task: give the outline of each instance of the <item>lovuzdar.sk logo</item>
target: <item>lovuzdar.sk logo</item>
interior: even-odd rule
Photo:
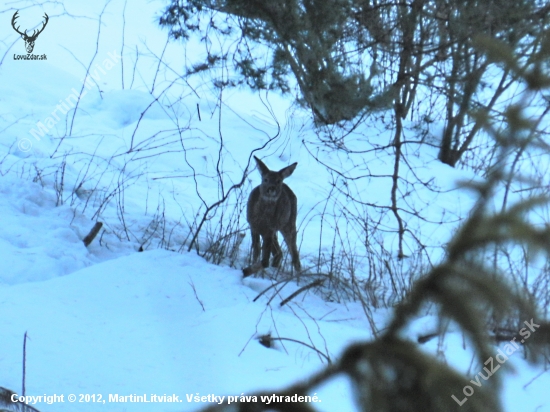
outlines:
[[[18,55],[14,54],[14,60],[46,60],[47,58],[45,54],[39,55],[32,54],[35,44],[37,38],[47,25],[49,18],[45,12],[43,17],[44,19],[42,27],[39,29],[35,29],[31,35],[27,34],[28,29],[20,32],[20,26],[16,26],[16,21],[19,16],[17,10],[13,16],[11,21],[13,29],[19,34],[20,34],[25,43],[25,47],[28,55]]]

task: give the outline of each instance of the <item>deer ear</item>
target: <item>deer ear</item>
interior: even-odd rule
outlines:
[[[297,165],[297,162],[293,163],[293,164],[282,169],[278,172],[282,177],[284,179],[289,176],[293,173]]]
[[[258,158],[255,155],[254,158],[257,164],[258,169],[261,175],[267,174],[269,171],[268,167]]]

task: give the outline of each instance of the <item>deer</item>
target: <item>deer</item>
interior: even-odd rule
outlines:
[[[252,265],[243,269],[243,278],[258,272],[262,268],[268,268],[270,256],[273,255],[272,266],[279,267],[283,254],[277,238],[277,233],[281,232],[292,257],[292,265],[296,271],[301,271],[301,266],[298,249],[296,244],[297,236],[296,222],[297,214],[297,198],[294,192],[282,181],[293,173],[298,163],[294,163],[278,171],[272,171],[258,158],[254,156],[262,180],[261,184],[253,189],[249,196],[247,207],[247,220],[251,230],[253,260]],[[262,241],[261,250],[262,254],[260,261],[260,237]]]
[[[45,20],[41,29],[39,30],[34,30],[31,36],[27,35],[27,29],[23,32],[19,31],[19,25],[16,29],[15,23],[16,25],[16,20],[19,16],[18,15],[18,11],[16,11],[13,16],[11,21],[13,29],[19,34],[20,34],[24,41],[26,49],[29,54],[33,52],[35,42],[39,34],[43,31],[47,24],[49,19],[48,15],[44,12],[44,18]]]

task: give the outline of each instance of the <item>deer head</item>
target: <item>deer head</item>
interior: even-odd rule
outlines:
[[[15,26],[16,20],[19,16],[18,15],[18,11],[16,11],[12,18],[12,26],[16,32],[20,34],[24,41],[27,53],[32,53],[36,39],[41,32],[43,31],[47,24],[49,19],[48,15],[45,12],[44,16],[45,20],[41,29],[39,30],[34,30],[32,35],[27,35],[27,29],[23,32],[19,31],[19,26],[17,27]]]

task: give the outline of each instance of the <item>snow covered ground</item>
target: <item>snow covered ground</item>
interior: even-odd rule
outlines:
[[[279,303],[298,288],[290,283],[274,297],[271,292],[254,299],[272,283],[264,279],[243,278],[240,269],[209,264],[195,253],[178,250],[186,235],[185,220],[192,220],[202,205],[196,191],[209,203],[218,199],[219,185],[214,178],[219,135],[225,136],[223,162],[229,184],[239,178],[251,152],[277,134],[277,124],[260,98],[245,91],[232,91],[224,102],[223,120],[206,83],[179,98],[171,88],[164,96],[174,104],[169,111],[166,100],[152,101],[151,86],[161,90],[173,80],[165,70],[159,80],[157,55],[162,55],[166,35],[156,27],[154,16],[164,3],[138,1],[127,7],[124,59],[120,59],[123,1],[110,2],[103,17],[99,45],[88,82],[83,83],[87,65],[96,51],[97,17],[103,6],[70,1],[33,7],[31,2],[17,2],[2,6],[0,35],[0,164],[0,386],[21,392],[23,337],[26,332],[26,395],[63,395],[56,403],[39,402],[35,406],[41,411],[185,411],[203,408],[208,402],[194,402],[195,396],[232,396],[282,388],[323,367],[327,360],[304,345],[281,340],[275,348],[264,348],[256,338],[264,333],[305,342],[335,360],[348,343],[373,337],[360,305],[328,303],[308,292],[280,308]],[[315,205],[325,198],[328,184],[323,169],[311,159],[299,141],[314,133],[298,114],[287,112],[288,102],[278,96],[269,96],[283,137],[259,153],[274,170],[298,160],[298,167],[288,183],[300,197],[299,222],[306,222]],[[503,402],[507,411],[550,411],[548,396],[549,375],[529,366],[517,352],[507,363],[513,370],[497,372],[506,375]],[[433,354],[442,349],[448,362],[473,377],[479,372],[472,367],[470,350],[459,333],[450,332],[442,343],[435,339],[422,346]],[[51,18],[36,42],[35,53],[48,55],[45,61],[14,60],[13,54],[24,54],[23,42],[9,24],[15,10],[19,10],[21,24],[37,24],[45,10]],[[341,378],[317,391],[319,411],[355,411],[348,382]],[[440,194],[429,215],[464,214],[473,201],[466,193],[455,191]],[[433,161],[421,172],[447,190],[464,174]],[[301,227],[301,252],[306,260],[319,243],[319,221]],[[181,43],[169,44],[163,60],[175,68],[184,64]],[[170,243],[159,246],[158,232],[146,240],[149,227],[158,222],[169,222]],[[434,319],[428,316],[415,321],[409,331],[411,339],[434,330]],[[87,249],[81,241],[99,217],[106,229]],[[449,238],[449,229],[434,226],[429,235],[442,242]],[[181,402],[129,402],[143,394]],[[368,187],[369,201],[386,195],[387,187]],[[373,314],[381,328],[392,312],[380,309]],[[384,159],[371,159],[373,169],[389,168]],[[72,106],[80,95],[76,119],[63,105]],[[190,125],[182,136],[176,130],[176,121]],[[189,176],[189,163],[198,171],[196,181]],[[134,71],[135,45],[139,45],[139,63]],[[249,185],[258,184],[259,176],[253,171]],[[114,396],[129,397],[125,403],[114,402]],[[249,243],[244,243],[241,252],[243,257]]]
[[[186,402],[186,395],[238,395],[268,388],[279,388],[320,367],[322,362],[313,352],[288,342],[276,349],[266,349],[254,339],[258,334],[278,332],[282,336],[301,340],[329,350],[334,357],[345,344],[368,335],[342,319],[350,318],[361,319],[360,314],[311,298],[289,310],[265,309],[266,298],[253,302],[254,297],[269,284],[265,281],[250,279],[243,283],[239,271],[207,264],[193,253],[179,254],[158,250],[109,260],[63,277],[40,282],[25,283],[5,288],[1,290],[3,343],[2,354],[2,383],[10,387],[18,387],[21,374],[21,347],[23,333],[28,332],[27,355],[27,394],[79,394],[102,395],[108,402],[110,394],[126,395],[177,394],[184,404],[155,405],[155,410],[192,410],[200,405]],[[78,404],[78,410],[151,410],[151,405],[140,403],[123,405],[109,402],[99,408],[97,404]],[[328,407],[343,396],[346,388],[342,385],[323,398]],[[74,405],[66,402],[47,407],[40,404],[40,410],[74,410]]]

